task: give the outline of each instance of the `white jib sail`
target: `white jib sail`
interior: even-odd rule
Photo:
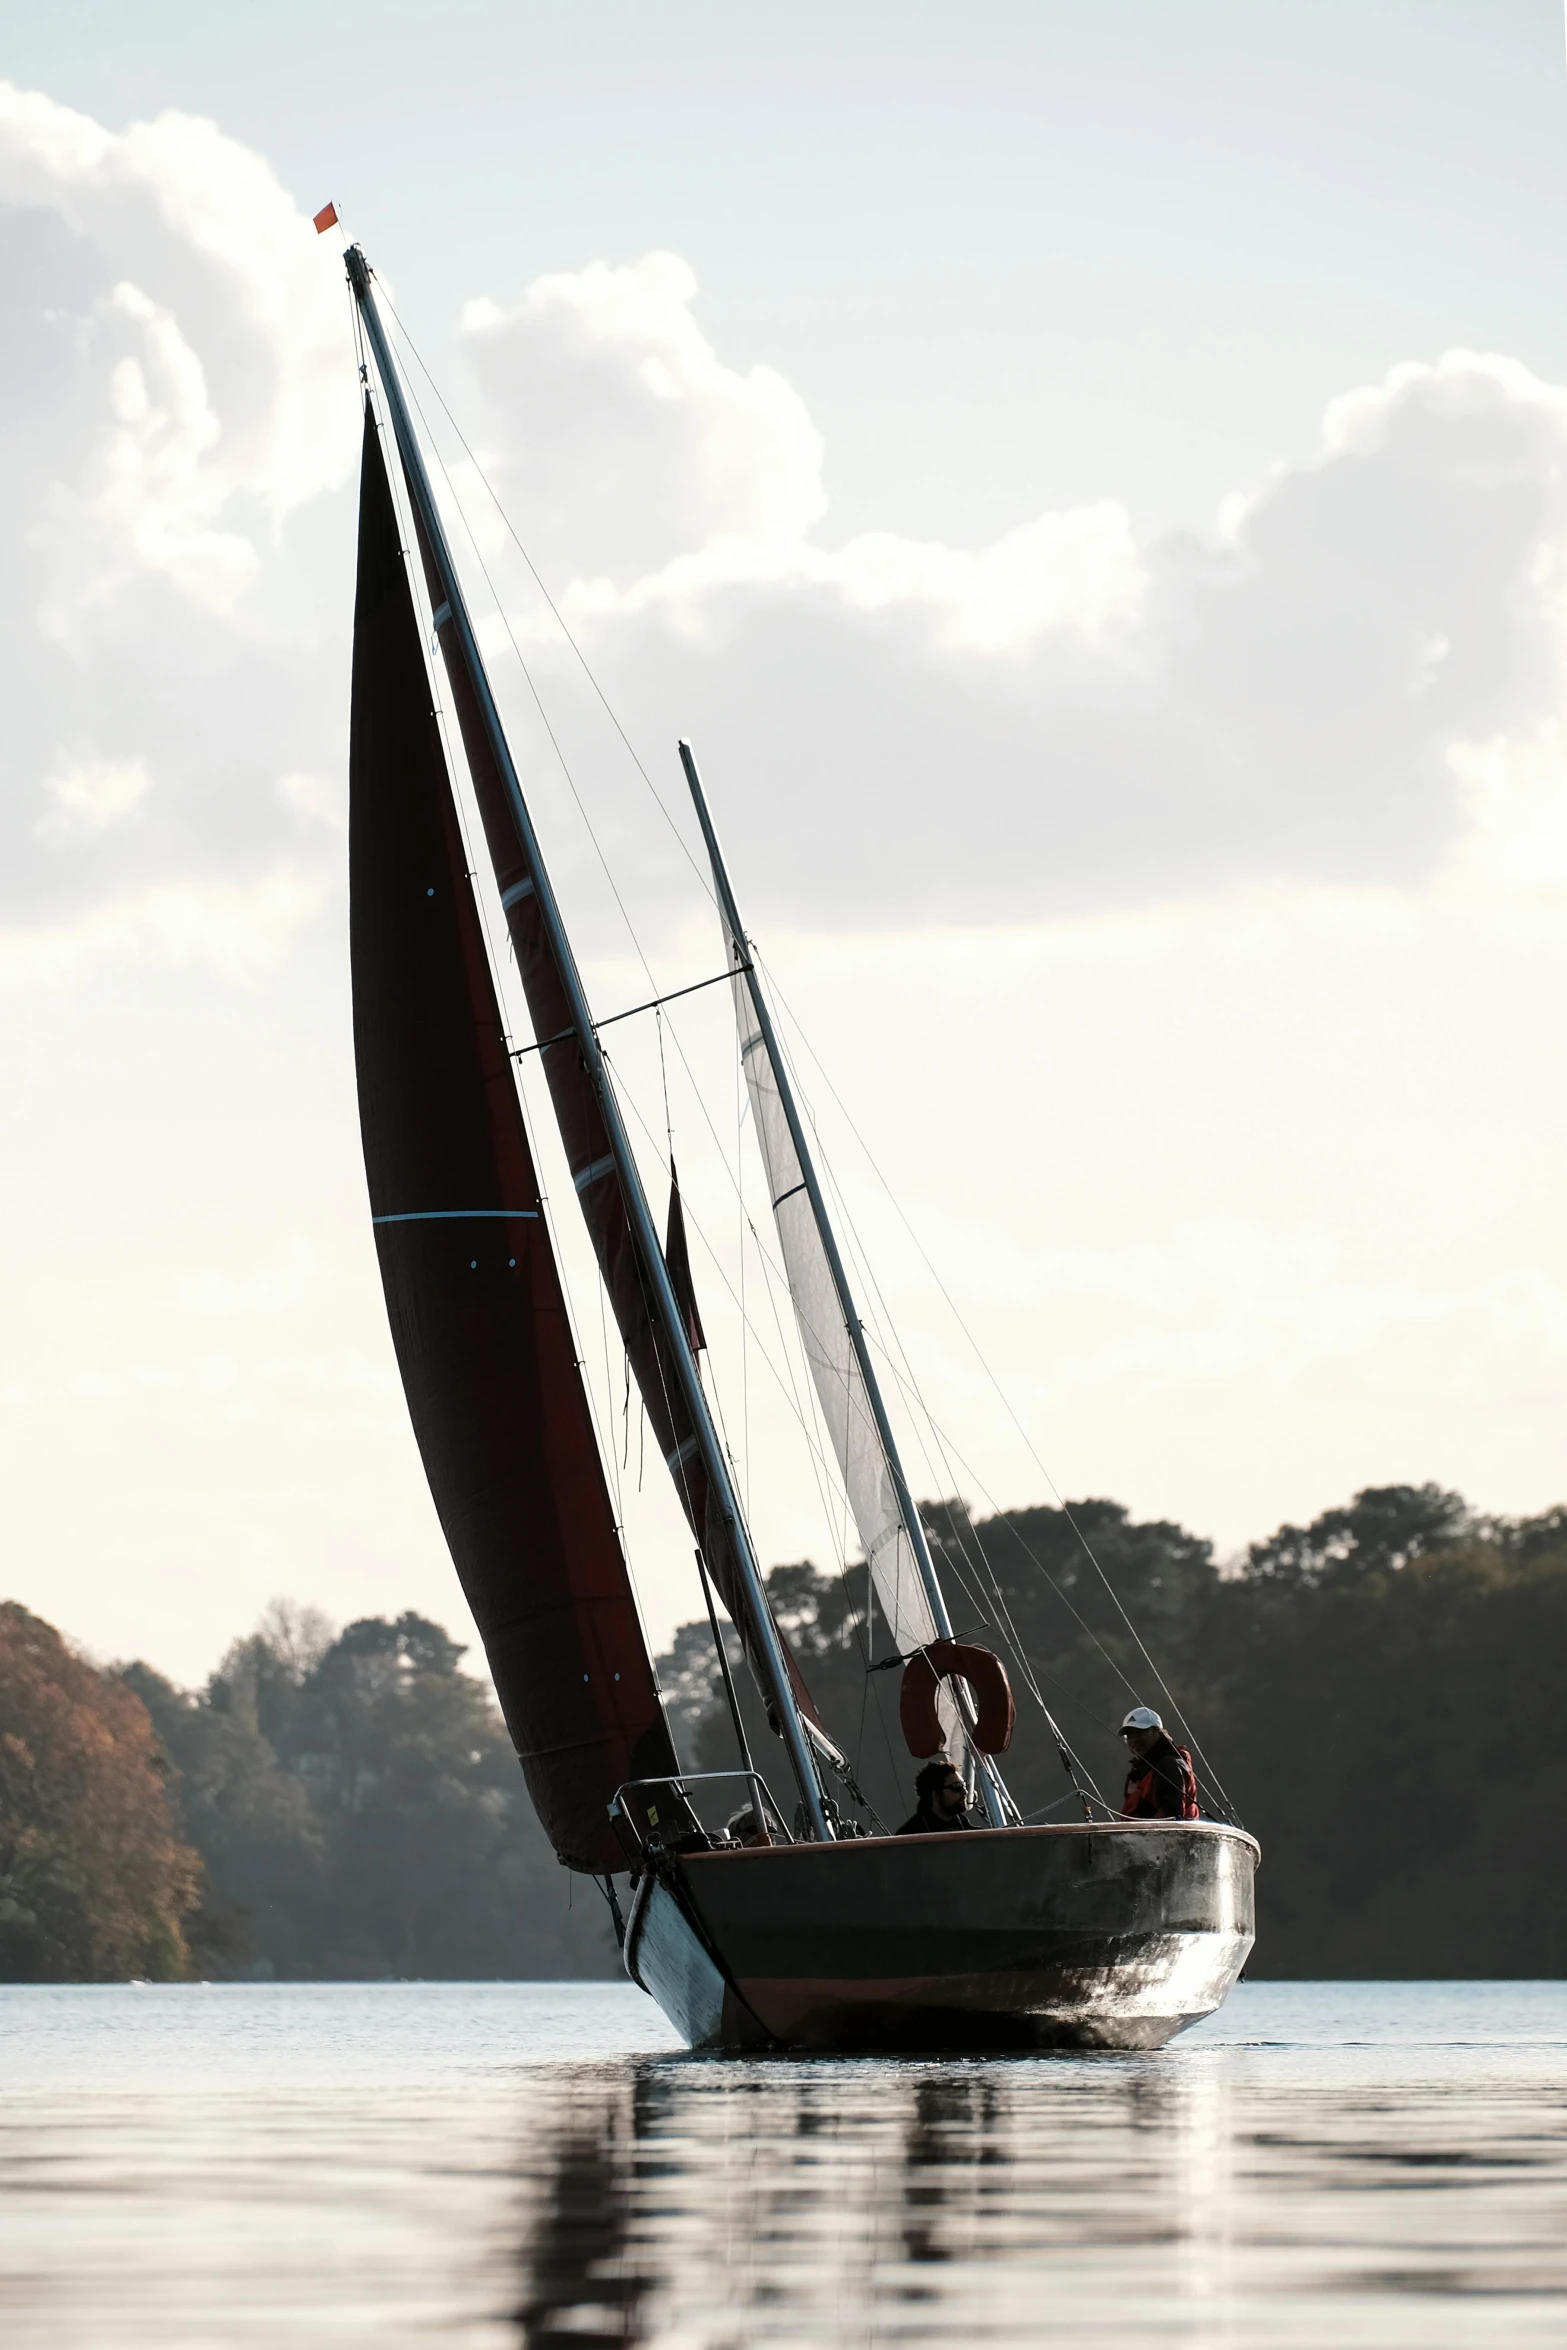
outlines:
[[[805,1353],[869,1568],[881,1617],[876,1650],[907,1655],[937,1639],[937,1626],[898,1502],[893,1479],[800,1166],[767,1044],[758,1028],[746,978],[737,973],[733,985],[741,1058],[792,1301]],[[937,1706],[951,1757],[961,1768],[967,1764],[966,1743],[949,1684],[942,1684]],[[732,965],[736,958],[735,943],[725,924],[725,940]]]

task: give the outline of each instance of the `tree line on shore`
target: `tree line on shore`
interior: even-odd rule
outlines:
[[[1567,1636],[1567,1507],[1522,1520],[1482,1516],[1430,1484],[1368,1489],[1304,1527],[1286,1526],[1222,1569],[1205,1540],[1102,1499],[975,1520],[955,1501],[926,1507],[955,1627],[1001,1649],[1018,1688],[1018,1727],[1004,1770],[1025,1816],[1072,1818],[1085,1785],[1116,1805],[1124,1764],[1115,1729],[1130,1702],[1153,1703],[1194,1750],[1206,1809],[1238,1818],[1262,1840],[1257,1976],[1543,1976],[1567,1972],[1567,1900],[1540,1829],[1567,1793],[1567,1761],[1554,1732]],[[0,1604],[0,1979],[483,1977],[601,1975],[616,1965],[605,1909],[594,1887],[560,1869],[537,1826],[494,1701],[445,1630],[412,1613],[333,1630],[311,1611],[274,1607],[199,1691],[182,1690],[141,1662],[100,1672],[35,1615]],[[861,1567],[829,1576],[807,1563],[772,1570],[772,1598],[824,1715],[850,1753],[872,1825],[895,1826],[908,1808],[913,1766],[897,1733],[898,1681]],[[706,1619],[682,1625],[658,1666],[679,1754],[691,1770],[732,1769],[738,1752]],[[741,1672],[742,1707],[756,1760],[784,1801],[782,1754]],[[1044,1715],[1047,1706],[1071,1752],[1069,1774]]]
[[[607,1972],[613,1956],[599,1890],[561,1869],[536,1822],[489,1686],[461,1669],[462,1646],[418,1614],[360,1620],[336,1635],[315,1611],[274,1605],[199,1691],[184,1691],[142,1662],[98,1672],[39,1619],[14,1604],[0,1606],[0,1980],[78,1980],[254,1977],[292,1979],[563,1977]]]

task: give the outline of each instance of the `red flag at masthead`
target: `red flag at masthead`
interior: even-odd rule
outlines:
[[[337,224],[338,216],[334,204],[329,202],[313,216],[313,224],[318,234],[324,233]]]

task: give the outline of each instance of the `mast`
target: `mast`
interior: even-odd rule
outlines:
[[[371,285],[369,264],[356,244],[346,255],[347,274],[371,346],[410,496],[449,610],[436,617],[453,625],[477,694],[484,732],[524,851],[539,912],[565,989],[576,1042],[602,1115],[633,1232],[644,1259],[651,1291],[700,1452],[739,1566],[763,1672],[808,1820],[818,1840],[832,1840],[819,1782],[748,1528],[706,1397],[636,1161],[600,1047],[586,994],[511,755]]]
[[[928,1542],[903,1468],[863,1324],[859,1316],[776,1033],[754,953],[746,953],[747,938],[691,748],[682,739],[679,752],[710,861],[723,915],[772,1073],[842,1317],[892,1483],[894,1496],[939,1638],[952,1639],[951,1622]],[[993,1759],[974,1747],[985,1809],[992,1826],[1007,1826],[1016,1815]],[[967,1729],[975,1725],[971,1706],[959,1690],[959,1705]]]

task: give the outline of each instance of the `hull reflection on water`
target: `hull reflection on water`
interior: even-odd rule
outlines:
[[[1160,2055],[886,2059],[649,2053],[666,2031],[650,2002],[626,1985],[490,1985],[0,1989],[0,2340],[11,2350],[609,2350],[860,2350],[868,2342],[960,2350],[1120,2350],[1475,2350],[1558,2350],[1567,2321],[1567,1986],[1551,1985],[1243,1985],[1225,2011]]]
[[[1517,2089],[1481,2082],[1461,2112],[1428,2085],[1361,2084],[1293,2072],[1287,2095],[1269,2093],[1264,2065],[1237,2049],[1179,2063],[1086,2058],[1046,2067],[1018,2061],[650,2060],[618,2085],[558,2082],[522,2246],[522,2339],[528,2350],[617,2341],[693,2345],[900,2342],[1085,2345],[1131,2336],[1146,2345],[1268,2342],[1271,2350],[1318,2350],[1329,2337],[1349,2350],[1429,2350],[1491,2338],[1484,2313],[1503,2298],[1510,2345],[1556,2343],[1567,2318],[1567,2254],[1553,2216],[1566,2174],[1561,2129],[1534,2145]],[[614,2170],[594,2227],[564,2185],[580,2179],[591,2107]]]

